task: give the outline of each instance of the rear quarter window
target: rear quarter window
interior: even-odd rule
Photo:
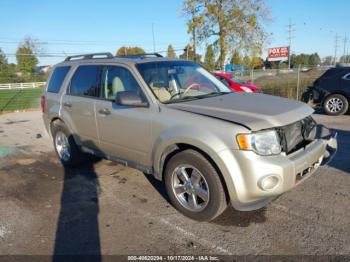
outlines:
[[[70,69],[69,65],[64,67],[56,67],[53,72],[50,78],[47,89],[47,92],[56,93],[58,93],[60,90],[65,78],[68,73]]]

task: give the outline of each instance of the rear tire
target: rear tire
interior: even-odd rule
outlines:
[[[348,111],[349,107],[349,103],[348,99],[344,96],[339,94],[332,94],[327,97],[326,98],[323,104],[323,106],[324,110],[327,115],[331,115],[335,116],[338,115],[342,115],[346,113]]]
[[[212,220],[221,214],[227,208],[227,201],[224,187],[218,173],[211,163],[201,154],[198,152],[190,149],[178,153],[170,159],[165,168],[164,181],[167,193],[171,202],[176,209],[189,218],[200,221],[208,221]]]
[[[62,121],[58,120],[53,122],[51,127],[54,146],[56,153],[60,160],[63,165],[69,167],[75,167],[80,165],[85,158],[85,154],[81,152],[74,139],[72,134],[69,131],[65,124]]]

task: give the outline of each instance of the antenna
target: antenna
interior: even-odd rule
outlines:
[[[155,54],[156,50],[155,39],[154,27],[154,23],[152,23],[152,30],[153,44],[153,51]]]

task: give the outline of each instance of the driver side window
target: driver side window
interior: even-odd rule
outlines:
[[[130,71],[122,67],[114,66],[106,66],[103,71],[102,84],[102,98],[109,100],[114,101],[118,92],[131,91],[141,94],[141,89],[139,85]]]

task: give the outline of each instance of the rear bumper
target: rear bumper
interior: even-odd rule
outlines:
[[[232,204],[236,209],[245,211],[257,209],[266,205],[305,180],[312,175],[319,166],[326,164],[333,158],[337,150],[337,146],[336,133],[332,133],[328,128],[321,127],[317,135],[317,139],[305,147],[289,155],[265,156],[259,156],[253,152],[236,150],[232,151],[227,150],[220,152],[220,157],[224,159],[225,165],[224,172],[229,172],[223,174],[226,182]],[[262,189],[261,182],[264,178],[274,176],[278,181],[277,185],[271,190]]]

